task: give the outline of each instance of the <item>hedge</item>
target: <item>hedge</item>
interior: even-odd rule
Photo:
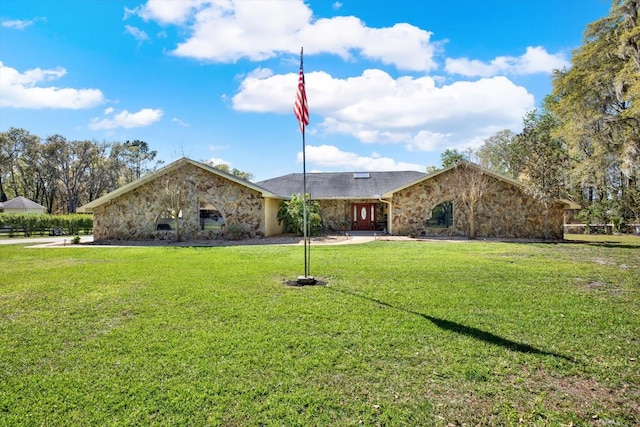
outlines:
[[[56,215],[42,214],[0,214],[0,233],[8,234],[10,238],[17,235],[29,236],[36,235],[77,235],[81,231],[85,234],[91,234],[93,226],[93,220],[91,215],[83,214]]]

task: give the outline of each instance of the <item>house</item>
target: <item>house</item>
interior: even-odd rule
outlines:
[[[0,202],[0,212],[7,214],[42,214],[47,212],[47,208],[31,200],[21,196],[19,196],[5,202]]]
[[[522,182],[494,173],[467,161],[430,174],[412,171],[309,173],[306,186],[311,198],[319,203],[324,226],[327,231],[335,231],[346,225],[349,230],[376,231],[402,235],[430,235],[523,238],[563,238],[563,210],[577,206],[567,200],[556,200],[546,207],[527,193]],[[172,226],[181,228],[183,239],[211,239],[232,228],[248,236],[270,236],[282,233],[282,225],[277,222],[277,213],[281,202],[303,192],[303,174],[291,174],[255,183],[247,181],[191,159],[182,158],[79,208],[79,212],[94,213],[94,240],[141,240],[171,237]],[[182,210],[170,218],[167,214],[172,199],[184,199]],[[210,228],[212,216],[219,228]]]

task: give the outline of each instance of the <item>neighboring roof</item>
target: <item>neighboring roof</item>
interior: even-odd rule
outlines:
[[[2,203],[0,205],[3,209],[42,209],[46,210],[47,208],[31,200],[21,196],[19,196],[12,199]]]
[[[183,157],[168,165],[153,172],[146,174],[141,178],[125,185],[101,197],[78,208],[77,212],[84,213],[91,213],[95,208],[135,189],[155,179],[187,164],[191,164],[212,174],[217,175],[259,192],[265,197],[279,197],[249,181],[244,180],[234,175],[225,172],[208,165]]]
[[[314,199],[341,199],[378,198],[394,189],[427,176],[426,173],[414,171],[390,171],[386,172],[343,172],[321,173],[306,173],[306,185],[307,193]],[[301,194],[303,190],[303,173],[295,173],[259,182],[258,185],[284,198],[289,198],[293,194]]]

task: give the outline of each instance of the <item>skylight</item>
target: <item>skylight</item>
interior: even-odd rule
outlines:
[[[354,178],[357,179],[361,179],[370,178],[370,174],[367,172],[358,172],[354,173]]]

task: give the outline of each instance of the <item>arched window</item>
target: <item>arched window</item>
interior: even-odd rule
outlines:
[[[439,228],[448,228],[453,226],[453,201],[446,201],[436,206],[431,212],[431,216],[428,222],[428,227]]]
[[[176,219],[171,213],[171,209],[167,209],[162,211],[158,217],[156,223],[156,230],[163,231],[167,231],[176,230],[176,220],[181,220],[182,216],[182,210],[178,214]]]
[[[213,205],[206,203],[201,200],[200,203],[200,212],[199,216],[200,220],[200,229],[204,231],[218,231],[224,228],[225,224],[225,220],[220,211],[216,209]]]

